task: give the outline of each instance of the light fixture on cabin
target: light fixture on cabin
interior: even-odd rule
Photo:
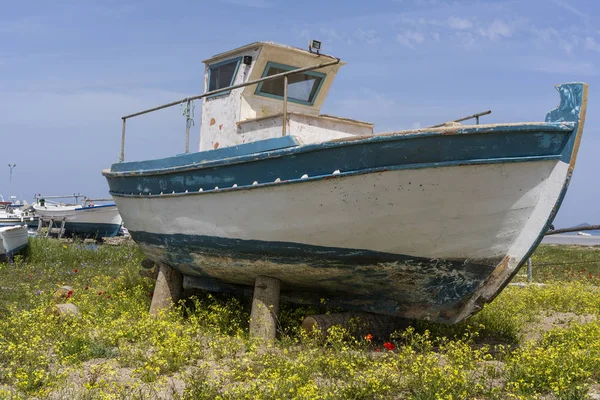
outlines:
[[[309,43],[309,51],[312,52],[314,51],[312,50],[316,50],[316,53],[319,54],[320,49],[321,51],[321,47],[322,41],[312,40]]]
[[[247,65],[251,65],[252,61],[252,56],[251,56],[245,55],[247,56],[243,56],[243,64]]]

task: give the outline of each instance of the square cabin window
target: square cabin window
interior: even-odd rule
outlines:
[[[319,72],[310,71],[306,72],[288,75],[288,101],[306,105],[313,105],[317,95],[322,85],[326,75]],[[283,100],[284,92],[284,77],[281,78],[263,82],[258,85],[255,94]],[[266,77],[296,69],[297,67],[268,62],[262,76]]]
[[[231,86],[233,85],[240,61],[240,56],[238,58],[227,60],[209,66],[208,73],[209,74],[208,79],[209,83],[208,87],[208,91],[211,91]],[[225,91],[214,95],[215,96],[223,95],[229,93],[229,91]]]

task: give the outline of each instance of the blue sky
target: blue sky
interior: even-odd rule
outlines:
[[[470,0],[414,0],[326,1],[226,0],[202,1],[110,0],[96,1],[70,0],[11,2],[4,0],[0,18],[0,143],[0,194],[15,194],[30,201],[34,193],[57,194],[81,192],[90,196],[107,196],[108,187],[100,171],[119,159],[121,116],[203,91],[203,59],[220,52],[255,41],[269,40],[305,48],[310,38],[323,40],[323,50],[345,61],[321,112],[374,122],[377,132],[428,126],[488,109],[494,112],[481,122],[543,121],[546,112],[558,105],[559,98],[553,84],[579,80],[591,84],[588,114],[578,162],[570,189],[556,220],[557,227],[585,222],[600,223],[600,186],[597,179],[600,142],[597,89],[600,85],[600,2],[588,0],[524,0],[520,1]],[[143,159],[182,153],[185,145],[185,121],[177,107],[128,122],[126,160]],[[199,125],[195,125],[192,147],[197,148]],[[8,163],[16,163],[10,185]]]

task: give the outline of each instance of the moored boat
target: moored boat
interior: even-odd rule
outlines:
[[[0,227],[0,260],[11,259],[20,251],[26,248],[28,244],[28,232],[27,225],[17,225],[11,226]]]
[[[101,204],[97,204],[92,200],[86,198],[82,204],[78,204],[78,196],[36,196],[37,201],[33,206],[36,214],[40,219],[40,221],[46,222],[47,226],[63,229],[61,236],[66,237],[79,237],[96,238],[111,237],[116,236],[119,232],[122,224],[122,220],[116,205],[112,202]],[[70,203],[60,202],[55,202],[54,199],[65,199],[70,197],[74,197],[75,201]]]
[[[447,124],[435,128],[375,134],[371,123],[320,114],[320,109],[342,62],[334,57],[261,41],[206,59],[205,94],[123,117],[123,144],[126,119],[169,106],[187,102],[188,133],[190,102],[202,99],[202,116],[199,152],[189,153],[186,139],[186,154],[155,160],[125,162],[123,146],[120,161],[103,172],[129,233],[151,260],[171,266],[184,275],[186,284],[210,290],[243,293],[252,286],[259,275],[280,279],[283,299],[317,304],[324,297],[329,304],[345,308],[411,318],[453,323],[463,320],[494,298],[538,245],[560,206],[573,172],[583,128],[587,103],[587,85],[579,82],[557,85],[561,103],[540,122],[471,125]]]

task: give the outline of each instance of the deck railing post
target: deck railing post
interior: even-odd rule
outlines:
[[[528,266],[527,277],[527,281],[528,283],[532,283],[533,278],[532,259],[530,258],[528,258]]]
[[[282,119],[283,117],[282,126],[282,136],[286,136],[287,132],[286,126],[287,124],[287,112],[288,92],[288,75],[284,76],[284,87],[283,108],[283,114]]]
[[[124,148],[125,144],[126,124],[126,118],[122,118],[122,134],[121,143],[120,162],[123,162],[124,160]]]
[[[191,102],[188,98],[186,106],[186,138],[185,153],[189,153],[189,144],[191,119],[190,118],[190,106]]]

